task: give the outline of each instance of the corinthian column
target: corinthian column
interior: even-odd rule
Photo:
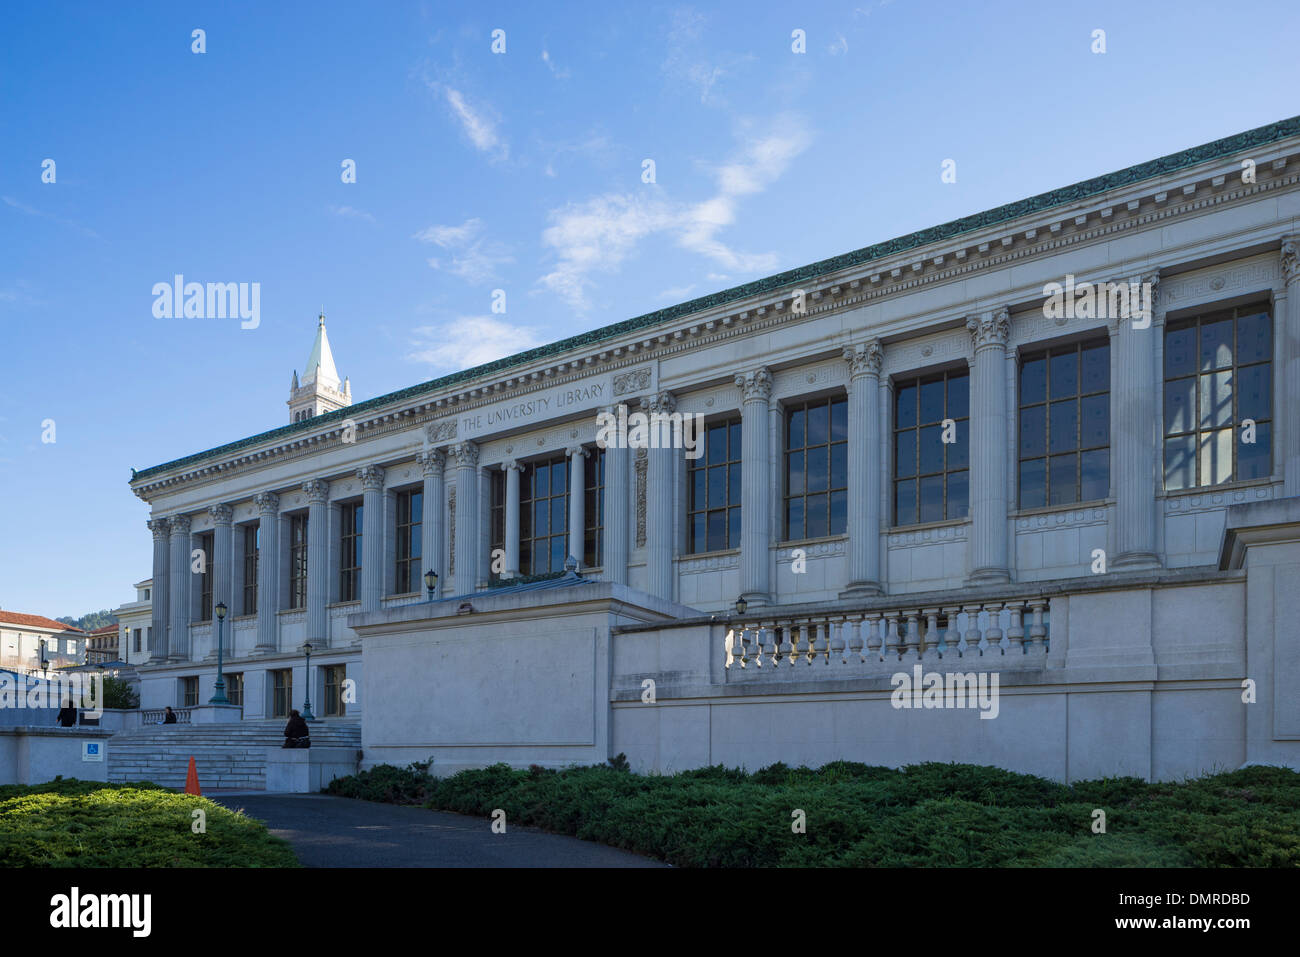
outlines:
[[[229,615],[233,616],[232,577],[232,531],[233,509],[229,504],[212,505],[208,511],[213,520],[214,532],[214,554],[208,558],[212,563],[213,585],[212,605],[213,609],[213,643],[208,658],[215,658],[217,654],[217,640],[222,629],[217,627],[215,620],[215,608],[220,603],[225,603]],[[233,632],[233,621],[229,627]]]
[[[628,533],[629,454],[622,439],[608,444],[604,450],[605,462],[603,549],[603,580],[627,584],[627,565],[629,548]],[[605,410],[608,414],[617,417],[618,407],[614,406]]]
[[[768,473],[770,467],[769,412],[773,379],[769,368],[762,367],[752,372],[736,376],[734,382],[742,390],[742,476],[740,566],[741,595],[749,604],[758,606],[770,603],[769,565],[770,527],[770,485]]]
[[[361,594],[362,611],[375,611],[380,609],[383,577],[383,550],[385,531],[383,499],[384,469],[377,466],[365,466],[358,470],[357,475],[363,487],[363,516]]]
[[[253,497],[259,511],[258,545],[257,552],[257,591],[256,606],[257,620],[256,643],[253,650],[254,656],[274,653],[278,646],[278,548],[279,496],[271,492],[262,492]]]
[[[417,454],[416,459],[423,469],[424,483],[422,501],[422,555],[426,570],[432,570],[439,576],[436,582],[433,595],[435,599],[440,596],[445,578],[445,569],[440,566],[443,547],[443,508],[445,456],[434,448]]]
[[[974,346],[971,382],[971,477],[972,535],[970,584],[1004,583],[1009,582],[1007,518],[1008,514],[1007,483],[1008,472],[1006,350],[1010,329],[1009,310],[1005,307],[986,316],[969,318],[967,324]]]
[[[449,454],[456,465],[456,495],[455,578],[453,594],[458,595],[472,594],[475,590],[478,565],[478,474],[479,449],[473,442],[465,441],[449,447]]]
[[[188,661],[190,650],[189,632],[190,622],[190,608],[191,568],[190,541],[191,521],[188,516],[180,515],[169,518],[171,537],[170,549],[171,563],[169,612],[168,661]]]
[[[585,542],[585,460],[588,452],[584,447],[578,445],[567,448],[566,453],[569,458],[569,519],[568,552],[577,564],[576,569],[580,570],[584,562]]]
[[[883,349],[878,339],[843,350],[843,357],[849,365],[848,411],[848,491],[849,583],[841,598],[881,595],[880,554],[881,508],[881,472],[878,462],[881,451],[880,378],[883,362]]]
[[[153,579],[151,589],[152,638],[149,663],[158,664],[165,662],[168,652],[167,632],[169,623],[168,610],[170,563],[168,538],[170,525],[165,518],[154,518],[145,522],[153,534]]]
[[[1285,287],[1285,302],[1280,303],[1274,321],[1282,323],[1281,335],[1282,353],[1276,364],[1283,383],[1285,399],[1283,408],[1274,410],[1275,421],[1281,419],[1275,428],[1277,455],[1283,463],[1284,477],[1284,495],[1288,497],[1300,496],[1300,234],[1283,237],[1280,258]]]
[[[672,549],[675,524],[672,512],[674,472],[677,453],[673,448],[652,448],[648,450],[646,548],[648,593],[669,600],[673,600],[673,558]],[[649,414],[670,414],[675,411],[675,397],[666,391],[641,401],[641,408]],[[652,423],[651,432],[664,432]]]
[[[1118,425],[1112,440],[1113,459],[1112,480],[1116,502],[1116,555],[1110,567],[1136,569],[1157,567],[1159,563],[1156,541],[1156,473],[1157,451],[1162,445],[1163,424],[1156,417],[1156,390],[1162,388],[1161,377],[1156,367],[1155,337],[1161,334],[1162,324],[1154,321],[1154,316],[1138,316],[1140,297],[1132,305],[1127,316],[1111,317],[1110,323],[1115,375],[1110,398],[1119,412],[1111,418]],[[1158,273],[1135,278],[1134,282],[1152,284],[1152,310],[1154,314],[1159,277]]]
[[[329,573],[328,562],[328,504],[329,482],[313,478],[304,483],[302,487],[309,504],[307,536],[308,553],[306,619],[306,638],[317,647],[328,647],[330,640],[327,612]]]
[[[506,479],[504,526],[505,578],[512,579],[520,575],[520,478],[522,467],[518,462],[512,459],[503,463]]]

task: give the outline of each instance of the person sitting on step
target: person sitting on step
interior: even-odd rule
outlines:
[[[306,721],[301,716],[299,710],[293,709],[290,713],[289,719],[284,730],[285,739],[284,748],[310,748],[309,730]]]

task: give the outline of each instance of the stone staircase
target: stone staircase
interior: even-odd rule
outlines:
[[[108,782],[149,781],[165,787],[180,789],[184,788],[190,756],[194,756],[201,789],[265,790],[266,777],[266,748],[279,748],[283,743],[283,719],[204,725],[154,725],[115,734],[108,742]],[[325,721],[309,725],[313,747],[346,747],[361,751],[361,727],[359,722]]]

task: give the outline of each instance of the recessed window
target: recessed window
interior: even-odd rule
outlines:
[[[344,665],[333,665],[322,668],[324,689],[323,697],[324,715],[331,717],[343,717],[347,711],[343,696],[343,685],[346,675],[346,669]]]
[[[181,707],[192,707],[197,706],[198,702],[199,688],[199,680],[197,676],[181,677]]]
[[[688,552],[695,553],[739,548],[741,535],[742,423],[740,417],[707,425],[704,432],[702,453],[697,459],[688,459]],[[760,423],[758,427],[767,428],[766,423]]]
[[[242,706],[244,702],[244,685],[242,673],[225,673],[224,678],[226,685],[226,694],[227,698],[232,705],[238,705]]]
[[[308,515],[304,513],[290,515],[290,528],[289,607],[294,609],[305,608],[307,591],[308,541]]]
[[[243,525],[243,560],[244,568],[243,591],[243,615],[251,615],[257,613],[258,587],[258,571],[260,540],[259,524]]]
[[[567,551],[568,513],[568,458],[562,454],[545,460],[526,463],[520,477],[520,569],[522,574],[529,575],[563,571]]]
[[[895,386],[894,415],[894,473],[893,490],[894,524],[899,526],[967,517],[969,509],[969,371],[963,369],[896,381]]]
[[[1109,340],[1105,338],[1023,354],[1019,377],[1018,484],[1021,509],[1106,499],[1110,488],[1110,414],[1109,395],[1110,367]]]
[[[213,591],[215,572],[215,542],[214,533],[210,532],[199,535],[199,544],[203,557],[203,570],[201,577],[200,611],[199,616],[199,621],[211,621],[213,616]]]
[[[848,447],[847,400],[841,398],[797,404],[787,407],[785,417],[785,539],[792,540],[843,534],[847,526]]]
[[[356,601],[359,596],[359,578],[362,560],[362,543],[364,508],[361,502],[344,503],[340,508],[340,577],[339,600],[343,602]]]
[[[598,448],[590,450],[584,461],[584,540],[583,565],[590,568],[599,567],[603,564],[604,491],[605,450]]]
[[[287,717],[292,705],[292,669],[278,669],[270,672],[271,676],[271,697],[272,717]]]
[[[1270,306],[1264,302],[1233,309],[1222,310],[1166,323],[1164,345],[1164,487],[1174,490],[1268,477],[1271,473],[1272,323]]]
[[[421,587],[422,521],[423,498],[422,489],[398,491],[396,496],[395,591],[399,594],[419,591]]]

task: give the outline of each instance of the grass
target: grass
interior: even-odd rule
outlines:
[[[428,775],[428,765],[382,766],[331,783],[329,793],[485,816],[500,808],[509,822],[605,843],[684,867],[852,866],[859,867],[1300,867],[1300,773],[1282,768],[1256,767],[1175,783],[1148,783],[1136,778],[1107,779],[1064,785],[1034,776],[974,765],[927,763],[896,769],[836,761],[817,770],[778,764],[752,773],[717,767],[660,776],[639,776],[617,766],[513,769],[503,764],[439,779]],[[1106,812],[1106,834],[1092,833],[1096,809]],[[795,809],[804,811],[805,833],[793,830]]]
[[[39,786],[0,786],[0,867],[295,867],[298,863],[288,843],[269,834],[264,825],[204,798],[174,793],[147,782],[120,785],[60,778]],[[206,833],[193,833],[193,811],[200,808],[206,816]]]

